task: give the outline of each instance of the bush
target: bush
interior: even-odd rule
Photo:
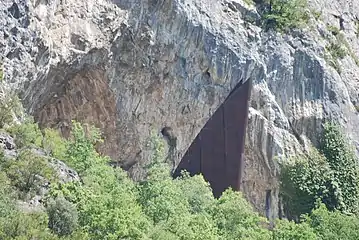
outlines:
[[[345,213],[358,213],[359,195],[359,175],[358,160],[353,150],[347,140],[336,125],[330,123],[325,125],[321,146],[320,153],[314,150],[306,157],[298,157],[294,159],[294,163],[283,166],[281,177],[281,190],[287,215],[290,219],[294,219],[298,220],[300,215],[304,213],[308,213],[314,208],[317,198],[326,205],[329,210],[337,209]]]
[[[47,213],[49,218],[48,227],[55,233],[60,236],[70,235],[74,232],[77,227],[78,223],[78,216],[77,211],[75,205],[74,205],[62,197],[57,197],[55,200],[51,199],[48,204],[47,209]]]
[[[329,31],[335,36],[336,36],[340,33],[340,29],[338,27],[331,25],[330,25],[326,28],[328,28],[328,32]]]
[[[335,186],[333,182],[333,173],[325,157],[316,150],[312,149],[308,156],[299,156],[295,157],[282,166],[281,176],[280,174],[281,182],[281,194],[285,210],[286,217],[293,219],[298,221],[301,214],[308,213],[315,207],[315,203],[318,198],[328,203],[331,207],[333,209],[336,204],[331,201],[335,201],[333,196]]]
[[[81,174],[87,169],[93,166],[104,163],[109,160],[106,158],[100,158],[98,153],[96,152],[95,145],[96,144],[103,141],[100,134],[99,129],[85,125],[86,128],[77,122],[73,121],[72,130],[72,135],[69,141],[68,146],[65,157],[67,164],[78,171]]]
[[[355,240],[359,239],[359,221],[358,217],[345,215],[338,211],[328,211],[324,204],[320,204],[317,208],[313,210],[311,214],[305,217],[306,222],[310,225],[320,240],[342,239],[351,240]]]
[[[281,31],[287,31],[293,28],[299,28],[305,26],[309,20],[309,16],[306,11],[307,5],[306,0],[270,0],[266,1],[267,5],[263,15],[264,21],[264,25],[267,29],[272,28]]]
[[[272,240],[318,240],[321,238],[318,238],[313,229],[306,222],[297,224],[295,222],[286,220],[278,220],[274,229],[273,228],[272,237],[273,235]]]
[[[349,144],[349,140],[345,137],[338,126],[332,123],[327,123],[324,127],[324,132],[321,144],[321,151],[326,158],[329,165],[333,172],[333,178],[332,182],[336,184],[336,190],[333,194],[335,200],[333,201],[335,208],[343,212],[350,213],[358,213],[359,207],[359,165],[358,167],[359,160],[355,154],[353,147]],[[332,207],[327,205],[330,209]]]
[[[55,174],[53,169],[49,166],[47,160],[44,158],[35,154],[30,150],[23,150],[18,155],[17,159],[9,159],[2,162],[1,165],[2,170],[6,173],[11,182],[11,184],[23,193],[27,194],[30,193],[34,193],[41,188],[43,184],[50,180],[54,179]]]
[[[2,82],[4,74],[3,75],[3,70],[1,65],[0,68],[0,82]]]
[[[43,138],[42,145],[45,151],[51,156],[60,160],[64,160],[66,158],[67,142],[66,140],[61,137],[59,132],[56,130],[46,128],[43,132]]]
[[[249,203],[243,198],[241,193],[232,191],[231,189],[225,191],[221,197],[218,200],[215,207],[212,209],[213,217],[219,230],[220,236],[224,239],[270,239],[270,232],[266,229],[260,226],[267,223],[266,219],[262,218],[256,213],[253,210]]]
[[[9,125],[13,122],[13,118],[14,114],[18,114],[21,110],[21,104],[19,99],[15,94],[11,93],[10,93],[3,99],[0,98],[0,128],[2,128],[6,126],[4,125]]]
[[[32,118],[27,118],[23,123],[19,125],[15,125],[9,128],[8,130],[14,138],[15,140],[15,144],[16,144],[18,148],[27,147],[42,147],[42,143],[43,137],[40,129],[39,128],[38,124],[34,122]]]

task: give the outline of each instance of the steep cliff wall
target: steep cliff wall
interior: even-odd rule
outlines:
[[[165,127],[171,127],[177,140],[172,156],[175,167],[197,134],[239,81],[253,80],[246,143],[246,158],[243,182],[243,191],[258,210],[264,213],[266,208],[270,208],[270,217],[278,214],[278,165],[275,157],[283,157],[305,149],[309,142],[317,144],[323,118],[336,118],[345,128],[354,141],[359,140],[357,125],[359,121],[356,110],[359,103],[359,69],[354,60],[359,56],[358,24],[359,6],[355,0],[347,1],[318,0],[310,2],[310,7],[322,13],[318,19],[312,17],[309,25],[305,29],[286,34],[264,31],[253,23],[260,18],[254,7],[240,0],[92,0],[88,1],[58,0],[2,0],[0,4],[0,44],[5,72],[5,80],[0,87],[17,89],[23,98],[25,106],[43,126],[49,125],[62,128],[65,134],[70,119],[75,118],[92,123],[102,128],[105,135],[105,144],[101,149],[115,160],[131,167],[130,171],[136,179],[143,175],[142,166],[149,160],[146,144],[152,128],[159,132]],[[336,62],[336,70],[327,58],[326,46],[337,38],[328,28],[328,24],[337,26],[344,38],[349,54]]]

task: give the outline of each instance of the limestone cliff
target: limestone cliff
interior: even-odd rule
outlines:
[[[309,25],[302,30],[296,30],[287,35],[271,31],[267,32],[257,25],[260,19],[255,7],[240,0],[92,0],[86,1],[64,0],[1,0],[0,5],[0,46],[5,77],[0,89],[17,89],[27,110],[34,115],[41,125],[60,128],[66,136],[71,118],[95,124],[104,131],[105,143],[100,150],[127,167],[136,179],[143,175],[142,167],[148,160],[147,141],[153,129],[159,132],[165,127],[170,127],[177,140],[171,151],[171,156],[175,167],[200,130],[237,83],[252,79],[253,85],[246,142],[246,165],[242,187],[247,197],[260,212],[264,212],[266,202],[270,204],[270,216],[278,216],[278,166],[276,159],[305,150],[309,143],[317,143],[323,120],[329,118],[336,119],[342,124],[353,141],[359,141],[357,108],[359,103],[359,69],[355,62],[359,54],[358,22],[359,16],[359,5],[357,0],[318,0],[310,2],[310,9],[321,13],[319,18],[312,16]],[[328,61],[326,47],[334,39],[333,26],[339,29],[344,44],[349,54],[332,64]]]

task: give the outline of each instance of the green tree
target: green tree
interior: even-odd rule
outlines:
[[[359,218],[355,216],[349,216],[344,214],[337,210],[333,211],[328,211],[324,204],[320,204],[310,215],[306,217],[306,221],[314,230],[319,239],[324,240],[342,239],[351,240],[355,240],[359,239]]]
[[[76,204],[79,217],[79,224],[82,229],[89,233],[90,239],[142,239],[146,234],[149,228],[149,223],[140,206],[137,201],[138,194],[134,182],[128,178],[127,174],[122,169],[115,169],[107,165],[109,159],[97,153],[94,145],[100,140],[98,129],[92,128],[85,129],[81,124],[74,122],[73,129],[72,138],[67,146],[66,159],[73,167],[81,173],[82,180],[83,184],[74,182],[66,184],[58,185],[52,189],[51,194],[54,197],[61,194],[68,200]]]
[[[102,164],[106,162],[100,162],[109,159],[107,158],[101,158],[97,152],[94,145],[102,141],[100,133],[98,129],[92,126],[85,125],[86,128],[78,122],[73,121],[72,127],[71,138],[69,141],[67,150],[66,155],[66,161],[69,165],[75,169],[81,174],[87,169],[98,164]]]
[[[307,157],[299,156],[282,167],[281,180],[281,190],[287,215],[290,219],[294,219],[298,221],[301,214],[308,213],[314,208],[317,198],[322,202],[331,210],[337,209],[346,213],[358,213],[359,193],[359,177],[358,160],[353,150],[347,140],[336,125],[330,123],[325,125],[320,153],[313,149]]]
[[[183,172],[181,177],[176,180],[177,183],[181,189],[183,198],[184,198],[188,201],[190,208],[191,214],[206,213],[210,213],[210,210],[214,207],[215,203],[215,199],[213,195],[212,190],[210,187],[209,183],[205,181],[202,175],[196,175],[192,177],[186,172]]]
[[[227,189],[218,200],[216,206],[212,209],[213,213],[213,219],[215,220],[218,227],[221,238],[220,239],[269,239],[270,237],[270,232],[261,226],[262,225],[267,223],[267,221],[252,210],[252,208],[248,202],[243,198],[241,192],[235,192],[230,189]]]
[[[12,93],[8,93],[4,98],[5,99],[0,98],[0,129],[4,127],[6,124],[9,125],[12,123],[14,115],[19,114],[22,110],[20,101],[16,94]]]
[[[78,216],[77,211],[75,205],[74,205],[62,197],[57,197],[55,200],[51,199],[48,204],[47,209],[47,213],[49,218],[48,227],[55,233],[60,236],[64,236],[72,234],[76,230],[78,223]]]
[[[43,137],[40,129],[37,123],[34,123],[34,120],[31,118],[26,118],[24,122],[23,123],[18,125],[14,125],[8,129],[8,130],[15,139],[15,144],[16,144],[18,148],[27,147],[42,147],[42,143]]]
[[[318,240],[321,238],[318,238],[314,232],[314,230],[306,223],[298,223],[298,224],[292,221],[284,220],[278,220],[275,227],[272,232],[272,240]]]
[[[53,129],[46,128],[43,132],[43,140],[42,145],[45,151],[53,157],[59,159],[59,160],[63,160],[66,158],[67,142],[64,138],[61,137],[59,131]]]
[[[152,161],[147,170],[148,174],[146,180],[141,183],[140,188],[140,202],[146,214],[152,221],[155,226],[160,226],[160,231],[155,232],[170,236],[174,239],[192,240],[197,239],[218,239],[218,230],[210,214],[206,212],[211,204],[214,205],[213,194],[208,194],[209,190],[208,184],[206,184],[200,176],[192,178],[187,175],[174,181],[172,178],[169,164],[165,162],[163,142],[157,135],[152,135],[151,142],[153,153]],[[197,194],[204,194],[201,196],[194,196]],[[205,206],[198,206],[203,202]],[[190,190],[186,187],[194,187]],[[199,185],[195,186],[197,182]]]

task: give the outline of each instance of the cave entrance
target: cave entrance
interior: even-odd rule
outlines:
[[[179,176],[182,170],[187,170],[192,176],[201,172],[205,179],[210,183],[213,193],[216,197],[220,196],[224,190],[230,187],[235,190],[240,190],[244,161],[244,146],[246,129],[248,117],[248,111],[251,86],[251,79],[243,83],[239,83],[232,91],[223,103],[205,125],[190,146],[181,161],[174,173],[174,177]]]

